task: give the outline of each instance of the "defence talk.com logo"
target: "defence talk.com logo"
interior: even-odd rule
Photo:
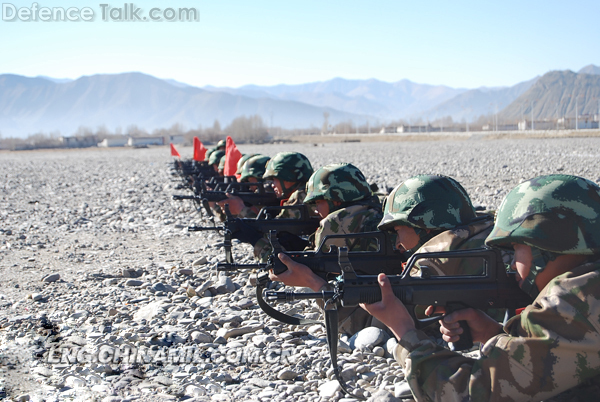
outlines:
[[[18,7],[10,3],[2,3],[2,21],[7,22],[95,22],[98,15],[103,22],[200,22],[200,13],[198,9],[192,7],[184,8],[162,8],[154,7],[146,13],[144,9],[137,7],[132,3],[124,3],[122,7],[114,7],[108,4],[99,4],[97,10],[90,7],[47,7],[34,3],[29,7]]]

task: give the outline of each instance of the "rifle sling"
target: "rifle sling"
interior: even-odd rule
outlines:
[[[263,298],[263,291],[266,287],[265,284],[257,283],[256,288],[256,295],[258,303],[261,308],[266,314],[275,319],[284,323],[291,325],[298,325],[317,324],[324,325],[321,321],[307,319],[303,319],[291,316],[283,313],[275,309],[268,304]]]
[[[341,377],[339,368],[337,364],[338,333],[338,317],[337,302],[325,303],[324,310],[326,327],[327,341],[330,353],[331,365],[333,369],[335,377],[339,384],[343,392],[352,397],[361,400],[365,400],[367,399],[359,395],[355,395],[351,393],[346,384]]]

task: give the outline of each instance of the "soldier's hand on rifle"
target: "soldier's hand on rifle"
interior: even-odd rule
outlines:
[[[447,342],[457,342],[459,339],[459,335],[463,333],[463,329],[459,326],[459,321],[466,321],[470,329],[472,337],[474,342],[479,342],[484,343],[494,336],[502,332],[502,325],[481,311],[470,308],[465,308],[446,315],[439,321],[441,325],[440,330],[443,339]],[[426,311],[427,316],[433,314],[433,306],[429,306]],[[436,313],[444,312],[439,307],[435,309]]]
[[[229,197],[225,200],[223,200],[216,203],[222,208],[224,208],[224,205],[227,204],[229,205],[229,210],[233,216],[236,216],[240,214],[245,205],[242,199],[236,196],[234,196],[228,193],[226,193],[227,197]]]
[[[373,316],[390,328],[398,340],[408,331],[415,329],[415,325],[413,320],[405,306],[394,294],[389,280],[385,274],[381,273],[378,276],[378,280],[381,290],[382,300],[372,304],[365,304],[361,303],[360,306]]]
[[[269,278],[273,281],[279,281],[288,286],[301,287],[308,287],[317,293],[327,282],[315,274],[311,269],[304,265],[293,260],[282,252],[277,255],[280,260],[288,269],[279,275],[274,275],[272,269],[269,274]]]

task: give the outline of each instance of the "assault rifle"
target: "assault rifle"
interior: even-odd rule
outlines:
[[[192,200],[202,205],[209,217],[214,216],[208,202],[218,202],[228,199],[227,193],[241,198],[246,206],[275,206],[279,205],[280,201],[274,192],[267,191],[263,183],[240,183],[236,182],[225,185],[215,182],[215,188],[221,188],[226,187],[222,190],[203,190],[195,195],[174,195],[173,200]],[[255,186],[258,191],[251,191]]]
[[[532,299],[519,288],[514,274],[508,273],[504,264],[499,250],[490,248],[468,250],[414,254],[409,260],[402,274],[389,277],[394,294],[404,303],[414,320],[417,328],[422,328],[442,318],[437,316],[420,319],[415,312],[415,306],[444,306],[447,313],[466,308],[483,309],[495,308],[506,309],[510,312],[531,303]],[[332,282],[333,290],[311,293],[303,293],[291,291],[275,292],[266,292],[266,299],[272,301],[291,301],[303,299],[321,299],[325,301],[325,318],[327,329],[327,335],[334,372],[344,391],[350,394],[340,377],[336,362],[338,322],[337,317],[337,304],[345,307],[356,306],[360,303],[371,304],[381,300],[381,290],[376,275],[357,275],[354,261],[346,248],[340,248],[338,252],[339,266],[342,275]],[[427,259],[474,259],[482,265],[479,275],[433,276],[427,264]],[[451,350],[464,350],[474,346],[468,324],[462,321],[463,333],[458,341],[450,345]],[[422,264],[416,262],[424,260]]]
[[[227,259],[225,263],[217,263],[217,271],[230,271],[244,269],[257,269],[261,271],[257,276],[256,293],[258,304],[266,314],[282,322],[292,325],[320,324],[319,321],[303,319],[287,315],[271,307],[263,298],[263,290],[270,285],[269,273],[271,269],[275,275],[279,275],[287,270],[287,266],[280,261],[277,254],[282,253],[294,260],[306,265],[317,275],[327,281],[338,276],[341,272],[338,260],[338,248],[329,242],[338,239],[351,240],[355,245],[360,244],[361,249],[367,249],[367,245],[377,244],[377,248],[373,251],[351,251],[347,253],[352,259],[358,272],[372,275],[381,272],[392,275],[402,272],[402,265],[406,260],[405,255],[393,247],[392,238],[388,233],[379,231],[354,234],[331,235],[326,236],[316,251],[283,251],[275,231],[271,231],[269,235],[273,251],[266,263],[244,264],[239,264]]]
[[[233,271],[243,269],[261,269],[265,271],[273,270],[274,275],[279,275],[287,270],[287,266],[280,261],[277,255],[282,252],[294,260],[308,266],[315,274],[326,280],[332,279],[341,273],[340,266],[338,262],[338,247],[328,244],[335,239],[351,239],[355,246],[360,244],[362,249],[366,249],[368,244],[378,245],[376,251],[351,251],[347,253],[352,259],[358,272],[369,274],[383,272],[389,274],[397,274],[402,272],[402,263],[406,261],[405,256],[393,247],[390,235],[386,232],[379,231],[350,234],[332,235],[326,236],[316,251],[284,251],[277,237],[277,231],[271,229],[269,236],[273,251],[266,263],[246,264],[239,264],[227,262],[217,264],[217,271]],[[263,273],[262,282],[266,280]]]
[[[231,243],[232,235],[241,230],[251,229],[264,234],[274,231],[278,232],[285,231],[296,236],[306,236],[315,232],[319,225],[319,218],[311,217],[307,205],[299,205],[295,206],[273,206],[263,207],[255,219],[243,218],[233,218],[226,207],[225,210],[228,219],[221,226],[214,226],[202,227],[194,226],[188,227],[188,231],[224,231],[224,245],[227,264],[233,264],[233,259],[231,251]],[[284,218],[282,219],[275,219],[278,213],[286,210],[298,210],[301,216],[297,219]]]

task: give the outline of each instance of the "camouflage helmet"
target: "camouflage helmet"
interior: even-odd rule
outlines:
[[[300,153],[294,152],[281,152],[274,156],[267,164],[265,173],[263,177],[264,179],[275,178],[290,182],[306,182],[313,173],[313,169],[307,157]]]
[[[590,181],[576,176],[566,175],[549,175],[537,177],[522,183],[509,192],[498,209],[494,228],[486,240],[486,245],[512,249],[511,243],[524,244],[547,252],[559,254],[595,254],[600,252],[600,186]]]
[[[216,151],[216,148],[212,148],[208,149],[205,155],[205,161],[207,161],[207,163],[210,159],[210,155]]]
[[[226,154],[224,153],[222,157],[220,159],[218,165],[218,169],[219,171],[223,171],[225,167],[226,158]]]
[[[243,154],[241,158],[238,161],[236,165],[236,175],[240,175],[242,172],[242,168],[245,162],[253,156],[260,155],[255,153],[253,154]]]
[[[267,162],[270,160],[270,157],[262,155],[255,155],[246,161],[243,166],[240,181],[246,183],[251,176],[260,180],[262,178],[265,171]]]
[[[214,165],[219,163],[221,159],[221,158],[225,156],[225,151],[220,150],[216,150],[211,153],[208,162],[209,160],[209,165]]]
[[[393,226],[404,225],[424,229],[438,230],[451,229],[467,224],[476,217],[475,210],[467,193],[463,187],[452,178],[440,175],[418,175],[408,179],[399,185],[389,194],[384,205],[384,216],[377,228],[381,230],[393,230]]]
[[[222,147],[226,147],[226,140],[221,140],[217,143],[216,148],[218,149]]]
[[[313,203],[317,200],[321,199],[331,202],[336,201],[342,203],[348,203],[371,198],[373,194],[370,187],[361,171],[352,164],[344,163],[325,165],[312,174],[307,184],[307,194],[304,203]]]

